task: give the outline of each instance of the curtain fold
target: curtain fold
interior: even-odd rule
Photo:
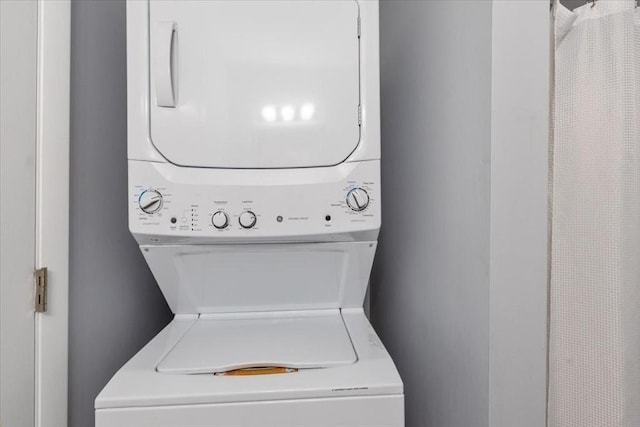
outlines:
[[[551,238],[549,300],[549,427],[640,427],[640,9],[635,9],[635,0],[598,0],[592,8],[591,3],[572,11],[555,3],[555,30],[554,87],[552,111],[550,197]]]

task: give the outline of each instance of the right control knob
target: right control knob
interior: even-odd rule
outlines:
[[[239,222],[242,227],[246,229],[252,228],[256,223],[257,221],[256,215],[253,212],[249,211],[243,211],[239,216]]]
[[[368,207],[370,200],[368,193],[363,188],[357,187],[350,190],[347,194],[346,201],[349,207],[354,211],[359,212],[364,210]]]

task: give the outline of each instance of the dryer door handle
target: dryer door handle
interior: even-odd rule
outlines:
[[[173,74],[174,46],[176,30],[176,26],[174,22],[157,22],[154,29],[155,33],[152,40],[152,66],[154,81],[156,102],[157,106],[175,108],[174,78]]]

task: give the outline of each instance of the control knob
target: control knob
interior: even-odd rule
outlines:
[[[225,212],[221,211],[216,211],[212,216],[212,223],[215,228],[219,229],[223,229],[227,227],[229,223],[229,218],[227,214]]]
[[[256,215],[252,212],[250,211],[245,211],[240,214],[239,218],[239,222],[242,227],[246,229],[252,228],[256,223],[257,221]]]
[[[158,191],[149,189],[144,191],[140,194],[138,202],[140,209],[144,212],[148,214],[153,214],[159,211],[162,207],[163,202],[163,198],[162,194]]]
[[[368,193],[363,188],[357,187],[350,190],[347,195],[346,200],[347,204],[353,211],[358,212],[362,211],[368,207],[370,200]]]

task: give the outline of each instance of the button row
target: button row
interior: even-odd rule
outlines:
[[[216,211],[212,216],[212,224],[215,228],[220,229],[225,229],[229,224],[229,218],[228,214],[223,211]],[[243,211],[239,216],[239,222],[242,227],[246,229],[249,229],[255,226],[257,219],[256,215],[250,211]]]

